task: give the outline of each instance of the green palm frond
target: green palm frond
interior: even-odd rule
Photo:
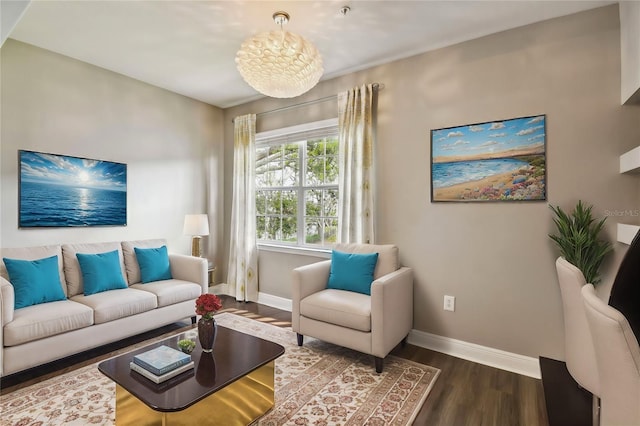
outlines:
[[[587,282],[595,285],[600,282],[599,269],[605,257],[612,249],[611,244],[607,241],[599,239],[599,235],[605,225],[606,217],[597,222],[592,213],[592,206],[585,206],[580,199],[570,215],[566,213],[558,206],[549,205],[555,216],[553,220],[557,230],[557,234],[550,234],[549,237],[555,242],[564,258],[582,271]]]

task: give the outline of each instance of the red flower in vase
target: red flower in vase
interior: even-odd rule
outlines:
[[[201,316],[206,319],[212,319],[215,312],[216,312],[222,308],[222,302],[220,298],[216,295],[206,293],[208,294],[203,294],[198,297],[195,302],[195,313]]]

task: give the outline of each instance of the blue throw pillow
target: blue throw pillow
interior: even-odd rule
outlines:
[[[378,257],[378,253],[364,254],[346,253],[333,250],[332,254],[329,278],[327,288],[334,289],[346,290],[370,295],[374,272]]]
[[[15,309],[43,303],[62,300],[66,299],[61,283],[58,266],[58,255],[32,261],[15,259],[3,258],[9,277],[9,279],[14,288],[14,305]]]
[[[115,251],[96,254],[89,254],[77,253],[76,256],[80,265],[83,279],[84,295],[90,295],[109,290],[118,289],[126,289],[127,285],[122,274],[118,250],[113,250]]]
[[[167,248],[164,246],[157,248],[139,248],[135,247],[134,249],[140,269],[141,279],[142,283],[147,283],[156,281],[172,279],[169,258]]]

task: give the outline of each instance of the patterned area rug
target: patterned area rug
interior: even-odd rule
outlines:
[[[285,354],[276,360],[275,383],[276,407],[256,422],[259,426],[294,425],[372,425],[410,425],[423,404],[439,373],[438,369],[392,356],[386,357],[383,374],[376,374],[370,356],[306,337],[304,347],[297,347],[295,333],[290,330],[228,313],[216,315],[216,321],[220,325],[276,342],[285,347]],[[90,424],[115,425],[115,384],[99,372],[96,363],[0,397],[0,425],[85,425]]]

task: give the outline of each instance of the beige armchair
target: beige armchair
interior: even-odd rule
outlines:
[[[328,289],[327,284],[331,266],[331,260],[319,262],[294,269],[293,274],[292,305],[292,327],[298,336],[298,345],[302,346],[305,335],[375,356],[376,372],[381,373],[383,369],[383,360],[390,351],[401,342],[405,343],[413,323],[413,271],[409,267],[399,267],[398,248],[394,245],[343,244],[337,244],[334,250],[349,253],[378,253],[378,260],[374,272],[370,295],[343,290]]]
[[[600,381],[599,385],[601,405],[600,421],[602,426],[617,425],[640,425],[640,346],[627,320],[620,312],[603,301],[596,294],[594,288],[591,284],[587,284],[581,290],[586,315],[593,338],[598,372]]]

